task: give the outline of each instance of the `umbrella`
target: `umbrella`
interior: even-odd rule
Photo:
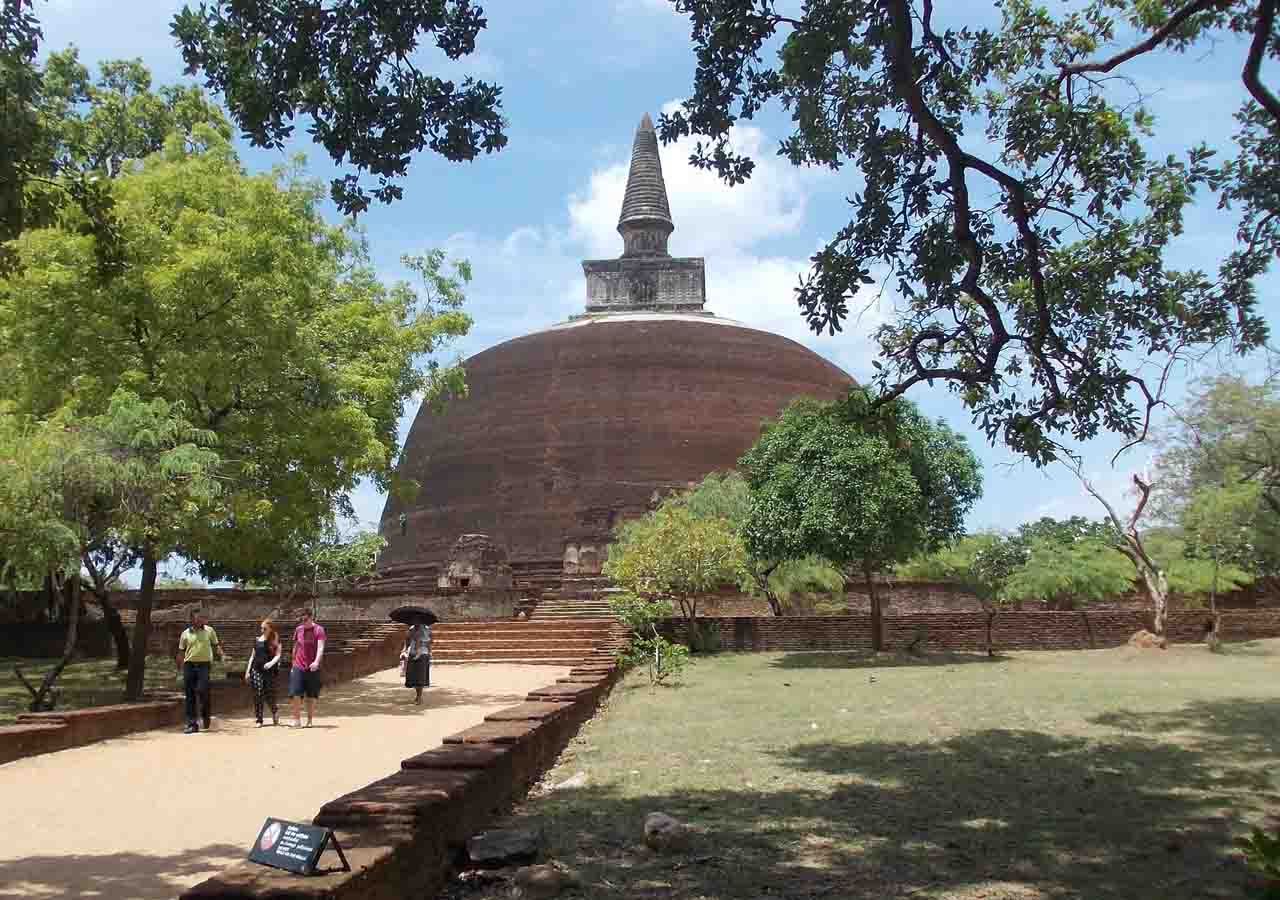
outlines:
[[[435,624],[439,619],[437,615],[428,609],[414,606],[402,606],[391,611],[388,616],[392,621],[408,625],[422,624],[429,626]]]

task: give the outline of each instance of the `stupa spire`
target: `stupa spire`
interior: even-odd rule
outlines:
[[[659,157],[657,136],[650,116],[646,112],[640,121],[634,140],[627,183],[617,229],[624,241],[624,257],[641,256],[668,256],[668,238],[674,229]]]

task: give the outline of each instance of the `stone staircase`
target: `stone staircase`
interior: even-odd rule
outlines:
[[[612,621],[614,616],[605,597],[565,598],[554,592],[547,592],[533,610],[530,616],[531,621],[537,622],[559,620],[603,619]]]
[[[611,656],[617,647],[616,622],[613,618],[563,618],[523,621],[500,620],[440,623],[432,628],[432,664],[487,663],[570,666],[601,656]]]

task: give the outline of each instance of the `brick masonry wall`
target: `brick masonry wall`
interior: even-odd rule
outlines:
[[[0,624],[0,656],[16,656],[42,658],[61,657],[66,637],[66,626],[61,623],[31,623]],[[77,627],[77,651],[82,658],[100,658],[114,655],[113,643],[110,633],[101,621],[82,621]]]
[[[1114,610],[1097,612],[1006,612],[995,617],[992,633],[994,647],[1005,650],[1055,650],[1096,649],[1123,645],[1134,632],[1150,625],[1149,615],[1139,610]],[[869,652],[872,645],[870,619],[864,616],[819,617],[703,617],[701,621],[719,626],[723,649],[734,651],[828,651]],[[977,651],[985,648],[985,615],[968,613],[923,613],[885,617],[885,647],[890,650],[903,649],[924,631],[923,648],[927,651]],[[1222,637],[1229,642],[1280,636],[1280,610],[1230,610],[1222,613]],[[1166,629],[1171,642],[1186,643],[1202,641],[1206,612],[1173,612]],[[681,640],[685,629],[682,620],[669,620],[663,628],[668,636]]]

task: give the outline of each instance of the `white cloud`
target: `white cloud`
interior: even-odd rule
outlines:
[[[688,162],[697,141],[685,137],[661,148],[663,173],[676,230],[671,239],[672,254],[706,256],[710,262],[726,255],[741,252],[766,239],[796,234],[804,221],[807,201],[815,182],[825,174],[798,169],[776,158],[760,128],[740,125],[730,129],[730,145],[735,151],[749,155],[757,162],[751,178],[744,184],[729,188],[713,172],[697,169]],[[619,160],[593,172],[585,191],[569,197],[569,235],[595,257],[606,258],[618,255],[622,247],[616,228],[629,168],[629,147]],[[675,105],[669,102],[662,108],[669,111]]]

